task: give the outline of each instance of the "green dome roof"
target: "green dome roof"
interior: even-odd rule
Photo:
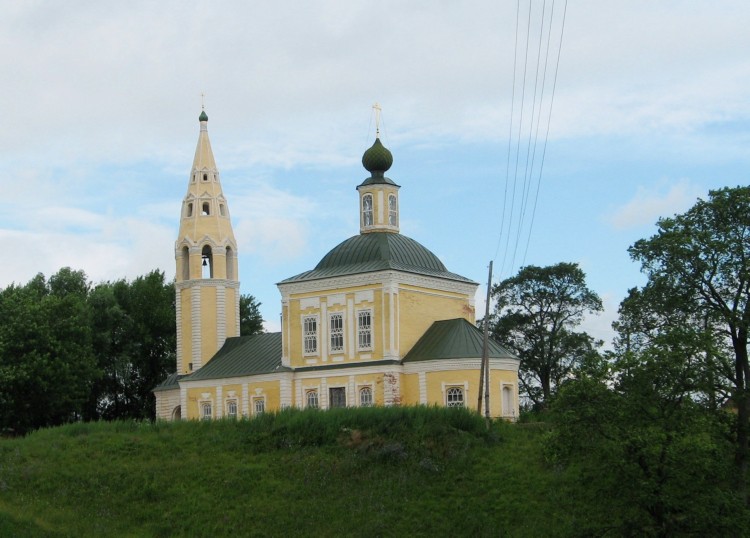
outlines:
[[[382,145],[379,138],[376,138],[374,144],[363,154],[362,161],[364,168],[370,172],[386,172],[392,165],[393,161],[393,157],[390,151]]]
[[[208,117],[204,110],[202,111],[199,117],[199,121],[203,122],[204,121],[208,121]]]
[[[282,283],[311,280],[387,270],[394,270],[473,283],[471,280],[456,274],[449,272],[437,256],[416,241],[401,234],[385,232],[372,232],[352,237],[341,243],[324,256],[314,269],[282,281]]]

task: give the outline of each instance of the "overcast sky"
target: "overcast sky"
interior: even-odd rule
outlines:
[[[482,283],[476,298],[481,309],[489,259],[495,261],[495,281],[512,275],[524,264],[579,263],[608,310],[586,324],[587,329],[604,340],[612,339],[609,326],[628,288],[644,283],[638,268],[626,251],[635,240],[653,235],[657,218],[684,211],[712,188],[749,184],[750,171],[750,3],[624,0],[618,2],[543,0],[514,2],[474,1],[138,2],[3,2],[0,23],[0,119],[0,161],[4,172],[0,235],[5,254],[0,269],[0,286],[27,281],[39,272],[49,276],[65,265],[84,270],[93,282],[135,277],[157,268],[174,277],[174,242],[198,133],[203,92],[210,136],[239,245],[242,292],[257,296],[269,329],[279,328],[280,297],[274,283],[313,267],[334,245],[359,232],[356,187],[367,175],[359,160],[374,138],[371,104],[382,104],[382,140],[395,156],[388,176],[401,186],[401,230],[435,252],[450,270]]]

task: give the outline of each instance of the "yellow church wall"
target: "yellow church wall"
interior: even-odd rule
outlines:
[[[253,404],[255,398],[265,398],[265,412],[277,411],[281,409],[280,383],[277,379],[273,381],[254,382],[248,383],[248,408],[250,416],[254,415],[254,409]]]
[[[179,289],[179,299],[181,307],[181,364],[182,370],[178,373],[190,373],[189,365],[192,361],[192,339],[191,298],[190,300],[191,293],[190,289]]]
[[[198,419],[202,418],[200,412],[200,405],[203,403],[211,403],[212,407],[212,417],[216,417],[216,405],[217,405],[215,388],[211,387],[202,387],[200,388],[191,388],[187,389],[187,413],[186,417],[189,419]]]
[[[468,297],[460,294],[438,295],[431,291],[414,288],[410,289],[401,289],[399,295],[399,317],[401,321],[399,335],[399,349],[401,356],[405,356],[418,340],[435,321],[459,318],[464,318],[474,324],[473,311],[469,306]]]
[[[383,357],[382,325],[383,313],[383,297],[381,285],[371,285],[346,288],[323,293],[319,292],[312,293],[294,294],[290,296],[287,307],[283,307],[283,323],[285,335],[283,341],[285,355],[289,357],[291,367],[298,367],[337,362],[350,362],[364,360],[377,360]],[[357,351],[357,311],[366,309],[372,310],[372,350]],[[304,316],[318,316],[318,350],[316,354],[305,355],[303,351],[303,320]],[[331,352],[329,348],[330,340],[329,314],[338,312],[344,313],[344,352]],[[372,301],[355,300],[364,292],[372,292]],[[339,302],[328,304],[331,296],[343,297],[343,304]],[[353,349],[353,357],[349,352]]]
[[[445,389],[452,386],[464,388],[464,404],[469,408],[475,407],[478,394],[479,370],[456,370],[452,371],[426,372],[427,404],[444,406],[446,404],[445,397]]]
[[[237,307],[239,290],[236,288],[226,288],[225,306],[226,326],[226,337],[240,336],[237,328]]]
[[[420,402],[419,377],[416,373],[414,374],[403,374],[401,377],[401,389],[402,405],[418,405]]]
[[[200,290],[201,327],[214,329],[210,330],[203,330],[201,334],[201,352],[202,364],[204,365],[211,359],[218,349],[217,343],[216,324],[216,295],[217,289],[213,286],[202,286]]]

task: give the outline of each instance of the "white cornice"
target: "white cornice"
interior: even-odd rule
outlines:
[[[403,374],[411,374],[425,372],[447,371],[454,370],[474,370],[479,371],[481,359],[477,358],[466,358],[464,359],[445,359],[409,362],[403,364]],[[504,370],[517,372],[519,367],[520,360],[511,358],[494,359],[490,358],[490,370]]]

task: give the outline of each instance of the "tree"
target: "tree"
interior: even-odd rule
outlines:
[[[240,335],[247,336],[264,332],[263,325],[263,319],[259,309],[261,304],[251,295],[247,294],[240,296]]]
[[[93,354],[91,324],[92,312],[85,299],[89,288],[84,272],[63,268],[46,282],[40,274],[23,287],[12,285],[0,292],[0,361],[0,430],[15,433],[22,433],[44,426],[57,425],[79,418],[92,385],[98,374]]]
[[[658,220],[658,233],[648,239],[639,240],[628,250],[633,258],[640,262],[651,283],[658,283],[668,294],[680,297],[689,311],[703,317],[707,327],[713,328],[717,343],[731,350],[733,357],[733,370],[727,373],[732,387],[732,399],[737,409],[736,444],[735,462],[738,468],[738,486],[743,497],[747,501],[748,438],[750,434],[750,396],[749,392],[750,368],[747,349],[750,326],[750,187],[737,187],[711,191],[707,200],[700,200],[686,213]]]
[[[496,303],[492,333],[496,340],[511,350],[521,359],[519,374],[522,390],[537,408],[547,404],[553,391],[571,372],[574,366],[580,363],[601,344],[586,333],[574,331],[586,313],[601,312],[602,306],[600,298],[586,286],[585,275],[576,263],[560,263],[549,267],[525,266],[516,276],[506,279],[495,286],[492,293]]]
[[[550,421],[554,429],[547,441],[548,458],[574,483],[573,489],[580,498],[572,500],[573,517],[580,517],[582,535],[672,536],[677,535],[742,535],[750,522],[742,502],[731,490],[732,464],[728,414],[709,410],[694,399],[694,395],[704,390],[700,364],[706,342],[689,330],[682,333],[676,330],[656,337],[641,350],[614,356],[606,364],[607,375],[599,378],[581,374],[563,383],[551,406]]]

